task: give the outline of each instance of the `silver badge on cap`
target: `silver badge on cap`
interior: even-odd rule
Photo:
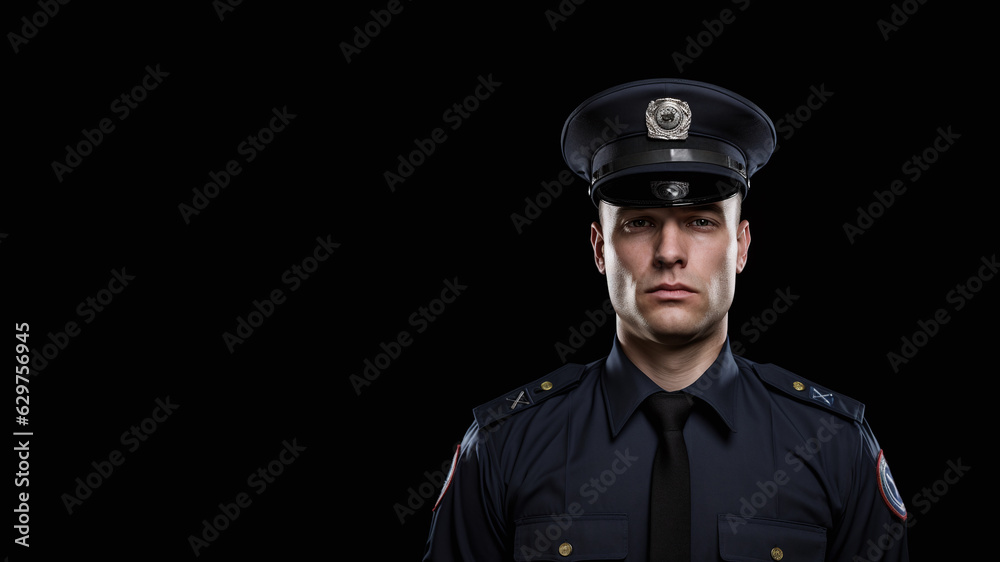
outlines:
[[[659,199],[670,201],[681,199],[685,197],[690,191],[690,186],[688,182],[668,181],[654,181],[650,183],[651,193]]]
[[[650,102],[646,110],[646,121],[649,138],[668,140],[682,140],[687,138],[691,122],[691,111],[689,106],[686,102],[672,98],[660,98]]]

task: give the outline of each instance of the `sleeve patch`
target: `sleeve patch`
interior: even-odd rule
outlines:
[[[453,478],[459,459],[461,444],[456,446],[456,448],[451,467],[444,483],[440,494],[431,511],[435,511],[449,488]]]
[[[892,513],[905,522],[907,515],[906,508],[889,469],[883,450],[880,449],[878,454],[877,473],[879,488],[882,497]]]

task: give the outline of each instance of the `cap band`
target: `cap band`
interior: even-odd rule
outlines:
[[[737,173],[747,180],[746,168],[744,164],[724,154],[700,149],[660,149],[637,153],[627,154],[609,162],[593,172],[592,178],[592,184],[608,174],[625,169],[643,165],[667,162],[692,162],[713,164],[725,167]]]

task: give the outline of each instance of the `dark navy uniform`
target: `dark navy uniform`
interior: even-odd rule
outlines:
[[[587,365],[568,365],[473,410],[475,420],[457,450],[453,468],[435,507],[425,561],[477,560],[648,560],[652,496],[654,460],[661,440],[643,400],[662,389],[628,359],[616,337],[608,357]],[[727,340],[711,367],[683,392],[694,406],[682,430],[690,470],[680,497],[690,497],[690,554],[695,561],[892,561],[907,560],[906,509],[895,486],[884,455],[867,424],[862,404],[772,364],[760,364],[732,355]],[[750,177],[767,162],[777,143],[774,125],[760,108],[735,93],[707,83],[663,78],[633,82],[612,88],[586,99],[567,119],[562,136],[563,157],[572,170],[588,182],[592,202],[624,207],[659,207],[699,205],[748,195]]]
[[[660,388],[629,361],[616,340],[608,357],[585,366],[571,364],[474,410],[475,420],[458,449],[453,471],[436,507],[425,560],[647,560],[650,480],[658,436],[639,405]],[[690,461],[692,508],[692,560],[907,560],[905,510],[885,465],[883,454],[864,418],[864,405],[772,364],[758,364],[731,354],[727,343],[711,368],[684,392],[694,397],[695,406],[683,431]]]

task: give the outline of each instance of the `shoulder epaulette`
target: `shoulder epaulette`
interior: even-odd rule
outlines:
[[[861,423],[864,418],[864,404],[847,396],[835,392],[808,380],[792,372],[772,364],[765,364],[751,363],[753,370],[763,382],[784,394],[803,402],[819,407]]]
[[[481,428],[503,419],[510,415],[526,410],[547,399],[575,386],[579,381],[587,366],[581,364],[569,363],[526,385],[517,388],[473,409],[475,420]]]

